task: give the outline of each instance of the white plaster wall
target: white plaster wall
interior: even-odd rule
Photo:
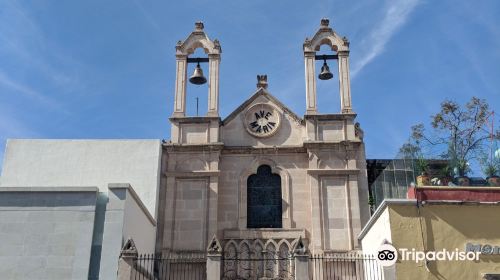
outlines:
[[[139,205],[135,198],[127,190],[127,196],[125,202],[124,214],[123,235],[124,240],[126,240],[130,237],[133,239],[139,254],[150,254],[155,252],[156,230],[156,225],[147,216],[143,209]]]
[[[251,136],[246,130],[244,123],[244,119],[245,109],[233,119],[222,127],[222,141],[227,146],[293,146],[302,145],[304,136],[305,127],[296,121],[290,116],[282,111],[281,108],[264,96],[259,96],[246,108],[249,108],[258,103],[270,104],[276,107],[281,114],[281,124],[276,133],[272,137],[260,138]]]
[[[44,191],[38,191],[11,189],[4,188],[0,193],[0,279],[10,279],[29,280],[50,279],[54,280],[77,279],[86,280],[88,277],[91,252],[92,234],[94,223],[97,188],[82,188],[78,191],[74,188],[44,188]]]
[[[110,187],[108,204],[106,206],[102,247],[99,274],[99,279],[115,279],[118,267],[118,261],[121,249],[125,242],[129,237],[133,239],[140,254],[148,253],[149,254],[154,253],[156,234],[156,227],[148,218],[146,213],[135,199],[132,193],[133,192],[128,184],[113,184]]]
[[[373,254],[377,252],[378,247],[382,244],[384,240],[387,240],[390,244],[392,241],[390,226],[389,211],[387,206],[380,215],[372,225],[361,241],[363,253]]]
[[[7,142],[3,165],[1,186],[61,186],[65,185],[74,186],[98,186],[101,192],[107,192],[107,184],[119,182],[131,184],[152,215],[156,217],[156,210],[157,192],[159,184],[161,145],[159,140],[45,140],[35,139],[31,140],[9,139]]]

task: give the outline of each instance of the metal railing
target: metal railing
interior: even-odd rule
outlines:
[[[139,256],[134,262],[133,270],[131,279],[136,280],[206,280],[206,253],[197,253],[199,252],[188,253],[182,252],[184,253],[172,253],[161,255],[147,254]]]
[[[383,280],[383,270],[377,262],[374,256],[355,253],[341,253],[335,254],[317,254],[309,257],[310,269],[312,269],[313,280]]]

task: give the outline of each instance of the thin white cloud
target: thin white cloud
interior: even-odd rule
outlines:
[[[161,28],[160,27],[150,14],[150,13],[146,11],[146,10],[140,2],[136,0],[133,0],[133,2],[149,24],[153,27],[159,31]]]
[[[366,48],[361,53],[360,58],[356,61],[351,70],[351,74],[353,78],[367,65],[374,59],[384,51],[385,46],[394,34],[404,25],[412,11],[413,11],[419,2],[419,0],[397,0],[395,1],[390,1],[389,6],[381,21],[378,23],[374,24],[375,28],[370,33],[367,41],[365,41]]]
[[[36,71],[37,75],[45,77],[54,85],[62,89],[60,92],[68,92],[81,85],[77,74],[73,69],[83,66],[75,60],[70,55],[66,55],[64,51],[60,49],[58,45],[46,38],[44,32],[33,18],[28,10],[21,3],[13,1],[0,2],[0,10],[5,11],[0,14],[0,22],[5,23],[0,26],[0,55],[7,57],[10,61],[14,61],[22,66],[30,65],[29,69],[22,70],[25,71]]]
[[[17,81],[9,77],[2,71],[0,71],[0,88],[4,87],[26,96],[33,100],[35,100],[45,105],[47,105],[53,108],[61,108],[61,105],[59,103],[52,99],[24,84]],[[3,90],[2,89],[1,93],[6,95],[7,91]]]

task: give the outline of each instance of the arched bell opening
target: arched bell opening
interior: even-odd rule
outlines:
[[[198,116],[219,117],[219,69],[221,54],[221,46],[218,40],[210,40],[204,31],[204,24],[201,22],[195,22],[195,29],[184,41],[180,40],[176,46],[176,74],[175,95],[174,110],[173,117],[177,117],[196,116],[196,96],[198,99]],[[197,94],[197,92],[205,89],[206,102],[202,104],[201,94]],[[203,104],[206,109],[206,114],[202,114],[199,110]],[[188,113],[186,109],[188,106],[193,109]],[[190,98],[187,98],[187,91],[190,91]],[[192,95],[194,95],[194,99],[190,100]]]
[[[186,116],[206,116],[208,108],[208,101],[207,90],[208,84],[209,70],[208,63],[200,62],[194,62],[192,63],[188,63],[187,72],[186,112]],[[198,58],[208,58],[204,50],[201,46],[196,48],[193,53],[188,56],[188,60]],[[204,79],[206,81],[200,84],[199,85],[199,81]],[[199,67],[199,69],[195,68]]]
[[[340,108],[339,91],[339,84],[338,63],[338,59],[316,59],[315,68],[317,83],[316,93],[317,91],[318,113],[328,113]],[[336,56],[337,52],[332,50],[332,47],[326,44],[322,44],[316,53],[316,57],[327,56]],[[327,79],[323,79],[326,73],[330,73],[331,78]]]
[[[341,37],[329,26],[330,22],[325,18],[320,21],[320,28],[312,38],[306,38],[303,46],[306,75],[306,114],[311,115],[318,114],[317,88],[326,80],[335,79],[335,73],[337,73],[338,86],[337,86],[340,99],[340,109],[341,113],[349,114],[353,113],[351,103],[350,88],[349,65],[349,40],[345,37]],[[335,52],[335,54],[326,54],[322,57],[321,50],[328,50],[328,47],[330,52]],[[333,64],[327,63],[333,60],[337,60],[337,66],[334,70]],[[327,111],[331,111],[332,104],[327,102],[321,102],[322,105],[326,104],[330,109]],[[322,62],[317,70],[317,62],[318,60]],[[327,71],[325,61],[329,66]]]

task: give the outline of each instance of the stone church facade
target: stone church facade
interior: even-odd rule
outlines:
[[[176,79],[174,109],[171,119],[171,139],[163,144],[158,210],[157,251],[204,251],[214,236],[228,249],[239,250],[242,246],[263,248],[270,245],[273,250],[291,250],[299,236],[313,253],[348,251],[360,249],[357,236],[369,217],[365,151],[362,132],[355,120],[356,115],[352,109],[349,73],[349,41],[341,37],[330,27],[327,19],[323,19],[319,29],[311,39],[307,38],[303,45],[305,67],[306,113],[303,117],[298,116],[272,95],[267,86],[267,76],[259,75],[254,94],[224,119],[219,114],[219,68],[222,53],[220,41],[209,39],[202,23],[196,23],[195,30],[183,41],[179,41],[176,47]],[[337,55],[341,113],[319,113],[317,109],[315,59],[321,45],[327,45]],[[187,63],[196,48],[202,48],[208,56],[208,109],[206,117],[186,116]]]
[[[369,217],[365,151],[362,131],[356,122],[351,100],[349,72],[349,42],[330,27],[328,19],[323,19],[317,32],[303,43],[305,70],[305,116],[298,116],[268,90],[267,75],[257,75],[257,88],[248,90],[250,97],[224,119],[219,114],[219,68],[222,52],[220,41],[209,39],[201,22],[196,23],[194,31],[176,46],[176,80],[170,140],[22,139],[11,139],[7,141],[0,180],[0,233],[3,241],[0,247],[0,274],[7,279],[114,279],[128,268],[146,275],[137,265],[145,265],[136,256],[155,253],[166,256],[189,252],[201,252],[200,271],[210,279],[218,279],[221,272],[229,279],[249,273],[268,277],[294,272],[291,265],[300,263],[300,253],[306,260],[301,270],[295,265],[296,279],[307,279],[307,255],[361,250],[357,237]],[[322,45],[328,45],[334,54],[329,57],[338,60],[338,77],[341,107],[339,112],[319,113],[317,109],[315,63],[324,58],[317,53]],[[191,56],[197,48],[202,48],[207,56],[201,62],[208,62],[208,110],[206,116],[196,117],[186,115],[187,65],[200,60]],[[257,260],[244,274],[227,265],[249,257]],[[256,265],[280,260],[265,273]],[[214,250],[223,258],[216,261],[209,257]],[[292,251],[296,253],[294,262],[289,258]],[[248,265],[248,261],[241,261],[240,266]]]

